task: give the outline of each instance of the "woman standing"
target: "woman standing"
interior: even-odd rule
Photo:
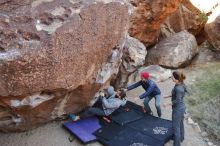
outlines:
[[[172,97],[172,121],[174,133],[174,146],[180,146],[181,143],[184,139],[184,115],[186,107],[185,108],[184,98],[186,91],[187,93],[186,87],[184,83],[185,78],[186,78],[184,74],[182,72],[176,71],[174,72],[173,73],[171,78],[175,84],[175,85],[172,91],[172,95],[170,96],[165,97],[165,98]],[[163,106],[168,106],[166,105],[165,105]]]

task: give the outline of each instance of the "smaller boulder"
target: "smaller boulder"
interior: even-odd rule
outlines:
[[[138,40],[132,37],[128,36],[125,42],[124,48],[123,51],[122,59],[122,63],[120,66],[119,72],[116,80],[114,82],[116,83],[114,83],[116,87],[122,87],[126,86],[126,85],[128,78],[129,75],[137,70],[138,70],[138,68],[144,65],[146,56],[147,55],[147,51],[145,46]]]
[[[153,48],[148,51],[148,54],[146,58],[146,65],[153,65],[155,64],[163,66],[169,68],[175,68],[184,67],[189,64],[191,63],[191,61],[193,58],[198,52],[198,46],[195,38],[193,35],[186,31],[182,31],[180,32],[175,34],[169,37],[164,39],[153,47]]]
[[[147,51],[145,46],[138,40],[132,37],[128,36],[126,40],[123,52],[123,65],[126,71],[130,73],[136,71],[138,67],[144,65],[146,56],[147,55]]]

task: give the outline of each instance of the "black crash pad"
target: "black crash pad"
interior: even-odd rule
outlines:
[[[144,114],[141,109],[143,109],[140,106],[133,103],[129,101],[127,101],[126,105],[122,107],[121,107],[111,114],[110,117],[113,121],[123,126],[124,125],[135,121],[142,118],[143,116],[144,118]],[[127,108],[128,110],[128,111],[126,110]]]
[[[118,130],[118,134],[114,135],[114,137],[112,139],[108,140],[104,139],[101,137],[97,136],[99,140],[103,145],[108,146],[135,146],[139,145],[148,146],[162,146],[164,145],[163,142],[159,141],[156,139],[147,135],[145,135],[137,130],[133,129],[129,127],[123,127],[120,132]]]
[[[129,109],[129,111],[124,111],[126,110],[122,108],[118,110],[115,113],[110,116],[111,119],[117,123],[123,126],[124,125],[135,121],[142,118],[144,115],[139,113],[132,109]]]
[[[123,107],[121,107],[113,113],[110,117],[112,118],[112,122],[104,125],[100,129],[95,132],[95,134],[100,142],[104,145],[109,146],[128,146],[137,145],[158,146],[164,146],[165,143],[171,139],[172,139],[173,134],[172,127],[172,123],[171,121],[152,116],[153,115],[144,114],[142,111],[142,107],[134,103],[128,101],[126,105]],[[129,108],[130,113],[125,111],[125,108]]]
[[[139,131],[146,135],[150,136],[165,143],[169,140],[172,139],[173,133],[172,127],[172,123],[171,121],[159,118],[149,115],[145,115],[143,118],[128,124],[127,126],[131,128]]]
[[[119,133],[124,129],[124,127],[114,122],[110,122],[112,123],[108,123],[104,126],[95,132],[95,135],[100,138],[104,140],[110,141],[112,139]]]

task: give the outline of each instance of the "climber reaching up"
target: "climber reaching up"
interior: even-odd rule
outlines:
[[[117,92],[115,92],[113,87],[111,86],[107,89],[107,93],[105,96],[104,92],[101,92],[100,95],[100,99],[102,104],[101,108],[95,107],[89,107],[79,114],[80,115],[71,114],[71,119],[74,121],[76,121],[82,118],[84,118],[92,116],[108,116],[121,106],[124,106],[126,103],[126,98],[125,100],[126,94],[124,91],[125,90],[117,90]]]
[[[144,99],[143,104],[144,102],[144,109],[143,107],[144,112],[146,112],[150,114],[152,114],[151,107],[150,109],[149,103],[152,98],[155,98],[155,104],[159,118],[162,114],[161,113],[160,101],[161,93],[160,89],[158,87],[155,82],[148,78],[150,77],[150,76],[148,72],[142,72],[141,75],[141,80],[129,86],[124,90],[127,91],[128,91],[138,87],[141,86],[144,88],[145,92],[139,96],[140,99]]]

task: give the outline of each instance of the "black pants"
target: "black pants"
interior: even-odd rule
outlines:
[[[85,118],[93,116],[105,116],[104,110],[100,108],[94,107],[89,107],[89,108],[85,110],[85,111],[80,114],[81,119],[82,118]]]
[[[174,146],[180,146],[181,143],[184,139],[184,117],[185,109],[181,108],[183,109],[173,109],[172,114],[172,120],[174,135]]]

